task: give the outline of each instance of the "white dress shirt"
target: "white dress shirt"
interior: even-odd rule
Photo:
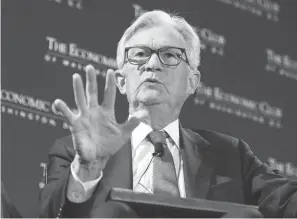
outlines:
[[[154,148],[153,144],[148,141],[145,137],[152,131],[152,128],[144,123],[140,123],[133,131],[131,136],[132,156],[133,180],[133,191],[147,193],[152,193],[153,171],[153,164],[152,160],[153,156]],[[184,199],[186,196],[184,179],[183,162],[182,157],[180,152],[179,137],[179,123],[178,119],[166,126],[163,130],[166,131],[171,138],[167,138],[166,141],[169,149],[172,154],[177,176],[180,195]],[[101,174],[97,179],[87,182],[83,182],[79,179],[75,173],[75,168],[78,166],[76,165],[78,161],[76,157],[71,164],[71,175],[69,184],[68,189],[67,196],[69,200],[77,203],[86,201],[89,197],[90,198],[96,186],[104,174]]]
[[[132,147],[132,155],[133,177],[133,191],[140,192],[148,193],[152,193],[153,185],[152,187],[153,179],[153,169],[152,154],[154,151],[154,145],[145,138],[152,131],[152,128],[144,123],[140,123],[138,127],[133,130],[131,139]],[[172,139],[167,138],[166,141],[169,149],[173,157],[176,173],[178,181],[178,185],[181,197],[185,197],[185,188],[182,156],[181,156],[179,148],[179,121],[175,119],[175,121],[166,126],[163,130],[167,132]]]

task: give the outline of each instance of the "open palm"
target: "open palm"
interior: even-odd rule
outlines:
[[[139,118],[143,116],[143,112],[139,112],[131,116],[127,122],[123,124],[117,124],[115,117],[114,108],[116,93],[116,89],[114,71],[109,69],[106,76],[106,83],[104,93],[104,99],[101,105],[98,104],[98,93],[96,75],[92,66],[87,66],[86,71],[86,92],[84,91],[82,79],[79,74],[73,74],[73,85],[75,100],[78,110],[77,114],[71,111],[64,101],[57,99],[55,102],[56,107],[62,114],[68,122],[72,136],[75,150],[82,162],[92,162],[99,159],[107,158],[118,151],[130,137],[132,131],[139,123]]]

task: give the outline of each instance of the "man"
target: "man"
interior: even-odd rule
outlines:
[[[57,140],[49,155],[48,183],[43,190],[41,198],[42,217],[106,217],[114,215],[106,215],[106,196],[111,187],[129,188],[133,191],[169,195],[176,197],[198,198],[258,205],[262,215],[272,217],[297,216],[297,182],[290,182],[273,172],[256,158],[246,143],[233,137],[210,131],[196,131],[183,128],[178,118],[183,104],[189,95],[194,93],[200,82],[200,74],[198,70],[200,55],[200,41],[194,30],[183,18],[172,16],[162,11],[152,11],[141,15],[125,32],[118,45],[117,56],[118,71],[107,70],[103,104],[98,104],[96,76],[91,66],[86,67],[86,92],[84,91],[81,77],[75,73],[73,77],[74,92],[78,113],[73,113],[62,100],[56,100],[55,105],[69,123],[72,136]],[[123,124],[118,124],[115,119],[114,112],[116,85],[122,94],[126,94],[129,104],[129,120]]]
[[[11,200],[6,190],[2,181],[1,182],[1,218],[22,218],[22,217]]]

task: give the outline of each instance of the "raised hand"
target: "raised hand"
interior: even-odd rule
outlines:
[[[84,92],[83,83],[79,74],[73,74],[73,85],[75,100],[78,110],[77,114],[71,111],[64,101],[58,99],[54,102],[56,107],[66,119],[69,125],[73,140],[75,151],[79,158],[81,164],[99,163],[104,167],[109,157],[118,151],[130,137],[132,131],[139,123],[139,118],[144,117],[144,112],[138,112],[130,117],[130,118],[125,124],[118,124],[115,118],[114,107],[116,95],[116,89],[114,71],[109,69],[106,76],[106,81],[104,95],[104,99],[101,105],[98,104],[98,93],[96,77],[93,67],[89,65],[86,69],[86,92]]]

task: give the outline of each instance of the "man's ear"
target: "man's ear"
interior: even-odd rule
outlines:
[[[188,86],[187,95],[191,95],[195,93],[196,90],[200,83],[201,74],[200,74],[199,70],[191,70],[188,81]]]
[[[114,73],[115,75],[116,84],[121,94],[125,95],[126,93],[126,79],[124,75],[122,70],[120,69],[117,70],[116,69]]]

